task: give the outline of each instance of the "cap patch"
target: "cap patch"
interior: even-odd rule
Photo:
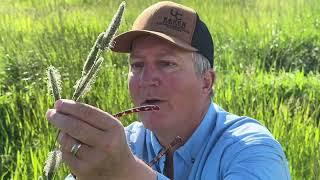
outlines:
[[[181,32],[184,32],[190,34],[190,30],[189,32],[186,28],[187,22],[183,21],[183,13],[177,9],[172,9],[174,8],[170,9],[170,16],[164,16],[162,22],[157,22],[157,25],[161,25],[165,26],[170,29]]]

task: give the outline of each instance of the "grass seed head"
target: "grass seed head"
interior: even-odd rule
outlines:
[[[89,70],[90,70],[94,63],[98,58],[98,57],[100,54],[98,53],[101,48],[101,44],[103,37],[105,33],[103,32],[101,33],[100,33],[96,40],[96,41],[89,54],[88,55],[87,59],[83,67],[82,76],[86,75]]]
[[[52,150],[54,151],[49,152],[48,156],[46,160],[44,169],[45,175],[46,176],[47,180],[49,180],[53,179],[55,171],[58,169],[61,163],[62,159],[62,152],[58,149]]]
[[[48,71],[47,69],[48,83],[48,88],[53,94],[55,101],[61,99],[60,90],[61,92],[61,77],[59,71],[53,66],[49,66]]]
[[[94,82],[98,71],[99,70],[104,59],[103,57],[100,57],[94,64],[86,75],[80,78],[77,82],[76,89],[73,95],[73,100],[78,101],[80,97],[84,95],[84,94],[90,90],[91,86]]]
[[[124,2],[122,2],[119,7],[110,24],[107,30],[106,30],[102,40],[101,46],[101,50],[105,50],[110,47],[111,47],[113,38],[117,31],[120,25],[121,21],[125,8],[126,3]]]

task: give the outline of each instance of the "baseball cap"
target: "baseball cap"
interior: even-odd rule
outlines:
[[[114,43],[110,50],[117,52],[129,53],[131,50],[132,42],[137,38],[144,35],[153,35],[165,40],[172,44],[188,51],[194,51],[199,53],[206,57],[209,61],[212,68],[213,67],[214,61],[214,47],[212,37],[206,25],[199,17],[195,10],[192,9],[183,5],[168,1],[163,1],[152,5],[143,11],[136,19],[131,30],[123,33],[115,37],[113,41]]]

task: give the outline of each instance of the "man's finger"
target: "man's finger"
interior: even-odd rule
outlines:
[[[91,106],[90,105],[77,102],[70,100],[62,99],[57,101],[56,102],[55,107],[58,112],[66,114],[69,114],[86,122],[92,126],[99,129],[104,130],[108,130],[108,129],[118,125],[121,124],[118,120],[111,115],[95,107]]]
[[[101,146],[101,139],[104,139],[104,131],[102,131],[86,123],[81,120],[75,118],[70,115],[66,115],[58,112],[54,109],[50,109],[47,113],[47,117],[48,117],[50,123],[52,123],[52,124],[63,132],[67,133],[74,138],[90,146]]]
[[[81,173],[84,168],[85,170],[85,165],[86,163],[74,157],[71,153],[65,152],[62,153],[62,158],[64,162],[70,169],[73,174],[78,175],[79,175],[80,171]]]
[[[87,159],[91,157],[87,157],[86,155],[91,152],[90,147],[87,147],[89,146],[85,144],[76,140],[66,133],[62,132],[59,133],[58,141],[60,145],[61,151],[66,152],[72,153],[71,152],[72,148],[78,144],[80,143],[81,145],[79,149],[77,151],[75,155],[76,158],[80,160],[89,160]]]

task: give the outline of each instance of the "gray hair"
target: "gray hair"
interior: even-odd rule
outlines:
[[[196,52],[193,52],[192,54],[194,62],[194,65],[197,75],[201,75],[205,74],[208,70],[212,70],[210,64],[209,60],[204,56],[203,55]]]
[[[195,52],[193,52],[192,55],[194,63],[194,66],[196,73],[199,77],[205,74],[207,71],[212,70],[213,70],[213,67],[212,69],[209,61],[206,57],[199,53]],[[212,87],[210,94],[211,97],[215,96],[214,95],[214,91]]]

